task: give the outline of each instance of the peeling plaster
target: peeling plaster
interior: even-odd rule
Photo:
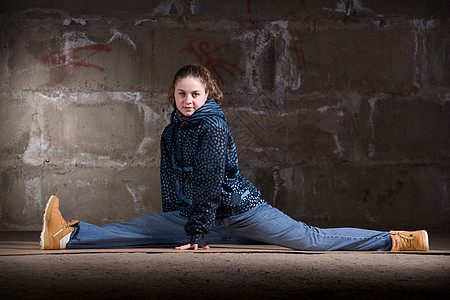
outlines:
[[[373,98],[369,99],[370,111],[368,123],[369,123],[370,133],[370,138],[369,149],[368,154],[370,158],[373,158],[375,154],[375,147],[374,143],[375,139],[375,132],[374,117],[376,106],[377,101],[385,98],[385,94],[379,94]]]
[[[153,9],[152,14],[153,15],[161,14],[165,16],[170,15],[170,13],[173,7],[176,11],[176,15],[179,16],[183,13],[183,2],[178,0],[164,0],[160,2],[160,3],[157,7]]]
[[[137,26],[144,24],[142,23],[151,22],[156,22],[159,20],[153,19],[144,18],[142,19],[135,20],[134,25]]]
[[[96,43],[92,41],[87,37],[85,32],[79,31],[70,31],[68,32],[64,32],[59,39],[62,45],[63,45],[62,50],[62,54],[67,55],[68,61],[71,57],[70,52],[72,48],[87,46],[96,44]]]
[[[343,111],[341,110],[339,105],[334,105],[332,106],[323,106],[317,109],[317,111],[323,114],[329,110],[332,109],[336,110],[336,116],[341,117],[343,117],[345,115]]]
[[[411,28],[414,35],[414,41],[415,45],[414,52],[414,67],[415,69],[413,83],[417,88],[421,87],[427,75],[428,63],[427,56],[428,58],[427,47],[427,35],[428,31],[436,27],[439,23],[438,21],[434,20],[415,19],[410,21]]]
[[[363,0],[354,0],[352,1],[353,5],[353,10],[359,13],[361,13],[367,15],[374,15],[378,17],[383,17],[383,15],[377,13],[372,10],[363,7]]]
[[[134,205],[135,209],[135,213],[139,213],[144,210],[143,205],[143,194],[150,188],[147,186],[141,185],[135,188],[130,187],[130,185],[128,184],[126,184],[127,189],[133,198]]]
[[[153,111],[150,107],[143,105],[139,105],[140,110],[144,112],[144,122],[147,124],[153,121],[162,121],[163,119],[160,114],[157,113]]]
[[[252,45],[252,47],[246,47],[247,52],[247,58],[245,62],[245,74],[244,78],[249,82],[247,82],[249,90],[253,92],[259,92],[263,87],[259,85],[259,87],[254,81],[254,73],[256,61],[261,57],[261,55],[266,48],[270,41],[270,39],[267,35],[265,31],[259,30],[255,31],[247,32],[232,39],[243,41],[246,44]]]
[[[114,35],[108,40],[107,44],[113,43],[112,42],[115,40],[120,40],[125,41],[132,46],[135,51],[137,50],[136,44],[135,44],[127,34],[124,34],[120,32],[114,27],[112,27],[111,29],[111,33]]]
[[[41,186],[42,182],[41,178],[37,177],[32,179],[26,180],[24,181],[25,185],[25,205],[23,209],[22,214],[29,215],[35,211],[43,211],[44,207],[42,201],[42,195]]]
[[[323,114],[324,113],[330,109],[332,107],[330,106],[323,106],[319,108],[316,110]]]
[[[343,157],[342,156],[345,151],[345,150],[341,145],[339,141],[339,138],[337,134],[333,134],[333,139],[336,146],[336,149],[333,151],[336,155],[337,153],[339,157]]]
[[[425,40],[422,36],[422,33],[425,29],[425,25],[423,20],[412,20],[411,22],[412,28],[414,35],[415,48],[414,49],[414,69],[415,67],[413,83],[416,87],[420,88],[423,82],[425,69],[424,68],[424,58],[426,54],[426,49]]]
[[[70,25],[73,22],[79,24],[83,26],[86,26],[87,24],[87,19],[75,18],[68,18],[63,20],[63,25],[66,26]]]
[[[366,15],[381,17],[383,17],[383,15],[377,13],[372,10],[368,9],[363,6],[363,1],[361,0],[339,0],[341,1],[336,1],[336,3],[335,8],[323,8],[323,10],[327,11],[331,11],[336,13],[343,14],[347,16],[350,16],[356,13]]]
[[[23,155],[23,163],[36,166],[41,165],[47,160],[47,152],[49,149],[49,143],[45,136],[45,118],[43,115],[43,108],[39,108],[33,115],[31,123],[30,132],[30,138],[26,149]]]
[[[450,102],[450,93],[445,93],[444,98],[444,104],[446,102]]]
[[[141,154],[143,155],[147,154],[147,150],[144,148],[155,141],[153,138],[149,137],[144,137],[139,147],[138,146],[137,154]]]
[[[177,0],[163,0],[154,8],[150,14],[143,18],[138,19],[134,21],[134,25],[137,26],[141,25],[147,22],[154,22],[159,21],[155,18],[159,15],[165,16],[169,16],[172,10],[177,18],[184,15],[184,5],[183,1]],[[189,3],[189,7],[192,14],[197,14],[200,12],[201,8],[200,4],[198,0],[193,0]]]
[[[196,15],[200,13],[201,11],[201,7],[200,0],[191,0],[190,3],[190,10],[193,15]]]
[[[273,37],[281,37],[285,44],[283,48],[283,53],[279,55],[280,61],[276,64],[276,68],[275,85],[278,93],[282,92],[289,87],[293,90],[298,90],[301,86],[301,75],[297,68],[295,67],[296,65],[294,58],[292,55],[291,51],[288,50],[288,46],[291,42],[291,36],[288,30],[289,21],[275,21],[270,23],[270,25],[265,28],[267,29]]]

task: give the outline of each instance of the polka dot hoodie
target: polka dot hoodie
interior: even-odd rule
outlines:
[[[163,208],[163,212],[180,211],[182,215],[188,217],[188,221],[185,227],[186,234],[191,237],[190,243],[204,245],[203,238],[217,218],[223,218],[242,213],[265,202],[261,197],[260,192],[238,171],[238,161],[236,147],[222,111],[215,101],[209,100],[188,119],[175,110],[171,116],[171,123],[164,129],[161,139],[161,168],[160,172]]]

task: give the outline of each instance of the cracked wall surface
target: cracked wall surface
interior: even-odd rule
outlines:
[[[318,226],[352,226],[386,230],[402,228],[450,229],[450,202],[448,197],[450,146],[450,10],[446,1],[405,1],[341,0],[223,1],[183,0],[120,1],[19,1],[3,0],[0,7],[0,230],[39,230],[47,198],[54,193],[62,199],[61,209],[66,219],[78,219],[98,225],[128,220],[142,215],[161,211],[159,179],[159,140],[172,110],[165,92],[174,73],[185,63],[202,63],[211,70],[223,87],[225,98],[223,108],[237,145],[242,173],[258,187],[267,201],[297,219]]]

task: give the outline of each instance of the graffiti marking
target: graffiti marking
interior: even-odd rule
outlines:
[[[98,69],[97,70],[103,73],[104,68],[98,65],[87,62],[89,61],[87,60],[101,52],[111,52],[111,46],[115,43],[122,40],[126,40],[135,48],[134,44],[127,35],[122,34],[116,31],[111,39],[106,44],[93,44],[60,49],[52,52],[42,58],[42,62],[48,65],[59,66],[67,66],[67,71],[61,76],[60,76],[57,82],[62,83],[66,77],[70,74],[77,68],[81,67]]]
[[[215,76],[221,86],[225,86],[226,82],[224,76],[224,72],[234,78],[238,74],[243,75],[244,71],[238,66],[238,63],[232,63],[225,60],[217,58],[218,53],[221,49],[229,47],[229,43],[226,43],[219,45],[214,40],[206,38],[200,39],[195,37],[191,37],[191,39],[187,46],[179,52],[187,52],[195,56],[198,61],[212,72]]]
[[[304,51],[302,45],[306,42],[313,40],[317,29],[317,24],[314,19],[311,21],[308,20],[308,24],[307,28],[305,32],[301,34],[295,29],[297,36],[292,44],[288,49],[292,51],[295,54],[297,63],[297,68],[302,71],[303,70],[306,74],[308,71],[308,66],[320,67],[320,65],[316,63],[306,60]]]

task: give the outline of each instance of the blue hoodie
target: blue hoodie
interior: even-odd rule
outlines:
[[[171,116],[171,123],[164,129],[161,139],[161,167],[160,171],[163,211],[179,211],[188,218],[185,228],[186,234],[191,236],[190,243],[204,245],[203,238],[217,218],[223,218],[242,213],[265,202],[261,197],[260,193],[252,184],[240,174],[235,143],[232,137],[223,112],[215,100],[210,99],[190,117],[185,117],[175,109]]]

